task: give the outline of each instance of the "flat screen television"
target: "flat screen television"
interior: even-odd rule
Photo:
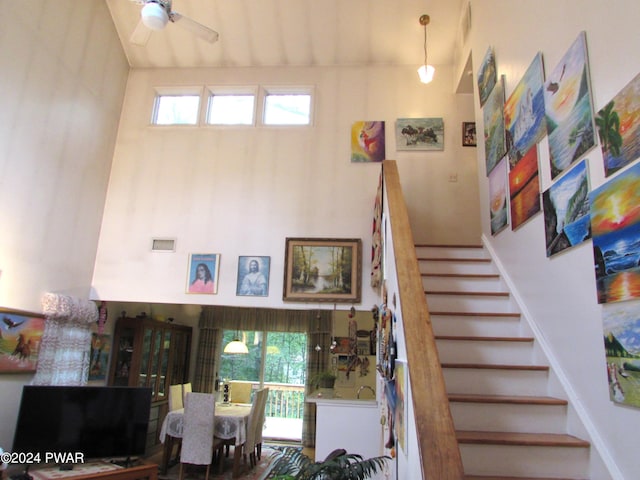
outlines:
[[[149,421],[151,401],[151,389],[140,387],[42,386],[23,386],[22,397],[17,420],[12,452],[39,452],[43,458],[49,452],[81,452],[85,459],[126,458],[144,455]]]

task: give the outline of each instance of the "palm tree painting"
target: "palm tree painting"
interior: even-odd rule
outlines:
[[[601,144],[605,169],[605,175],[609,176],[640,157],[640,73],[598,112],[595,120]]]
[[[595,146],[595,131],[587,55],[585,32],[581,32],[575,41],[553,71],[549,74],[545,83],[544,95],[546,122],[549,144],[551,175],[552,179],[557,177],[588,151]]]
[[[501,81],[496,84],[483,108],[485,151],[486,173],[487,177],[506,153],[505,146],[504,100],[504,79],[502,76]]]

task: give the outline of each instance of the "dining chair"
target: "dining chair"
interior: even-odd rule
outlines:
[[[247,428],[247,437],[244,447],[243,455],[246,463],[246,456],[249,456],[250,467],[253,468],[257,463],[256,457],[259,458],[258,449],[261,453],[262,433],[265,419],[266,403],[269,391],[268,387],[257,391],[254,398]]]
[[[222,443],[214,437],[215,396],[213,394],[192,392],[187,395],[185,402],[184,422],[180,460],[179,479],[183,480],[184,464],[206,465],[206,471],[205,480],[208,480],[211,463],[220,451]]]
[[[185,401],[186,397],[187,394],[192,392],[192,384],[190,383],[184,383],[186,384],[182,384],[182,392],[183,402]]]
[[[233,403],[251,403],[252,384],[250,383],[230,381],[229,383],[230,387],[230,401]]]
[[[170,385],[169,390],[168,402],[169,406],[169,411],[172,411],[184,408],[182,388],[182,384],[178,384],[174,385]]]

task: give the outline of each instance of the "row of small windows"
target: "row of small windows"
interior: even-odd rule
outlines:
[[[258,124],[278,126],[291,125],[310,125],[312,116],[312,88],[300,87],[292,89],[260,90],[259,95],[254,91],[249,92],[226,87],[222,89],[208,89],[204,120],[207,125],[230,126],[250,126]],[[201,102],[203,95],[199,92],[178,92],[158,91],[156,95],[151,123],[155,125],[198,125],[201,117]],[[258,97],[263,99],[259,106]]]

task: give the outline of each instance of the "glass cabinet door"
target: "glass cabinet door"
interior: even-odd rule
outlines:
[[[143,336],[141,356],[141,361],[138,382],[138,386],[144,387],[145,386],[149,386],[148,383],[150,375],[150,358],[152,338],[153,330],[145,327]]]
[[[168,369],[170,356],[170,352],[172,340],[172,332],[169,330],[164,330],[164,338],[162,343],[162,347],[159,372],[158,393],[158,399],[160,400],[166,398],[168,386]]]
[[[128,386],[129,384],[131,370],[134,350],[135,330],[131,328],[124,328],[119,336],[115,360],[116,364],[115,371],[113,377],[113,385],[118,386]]]

